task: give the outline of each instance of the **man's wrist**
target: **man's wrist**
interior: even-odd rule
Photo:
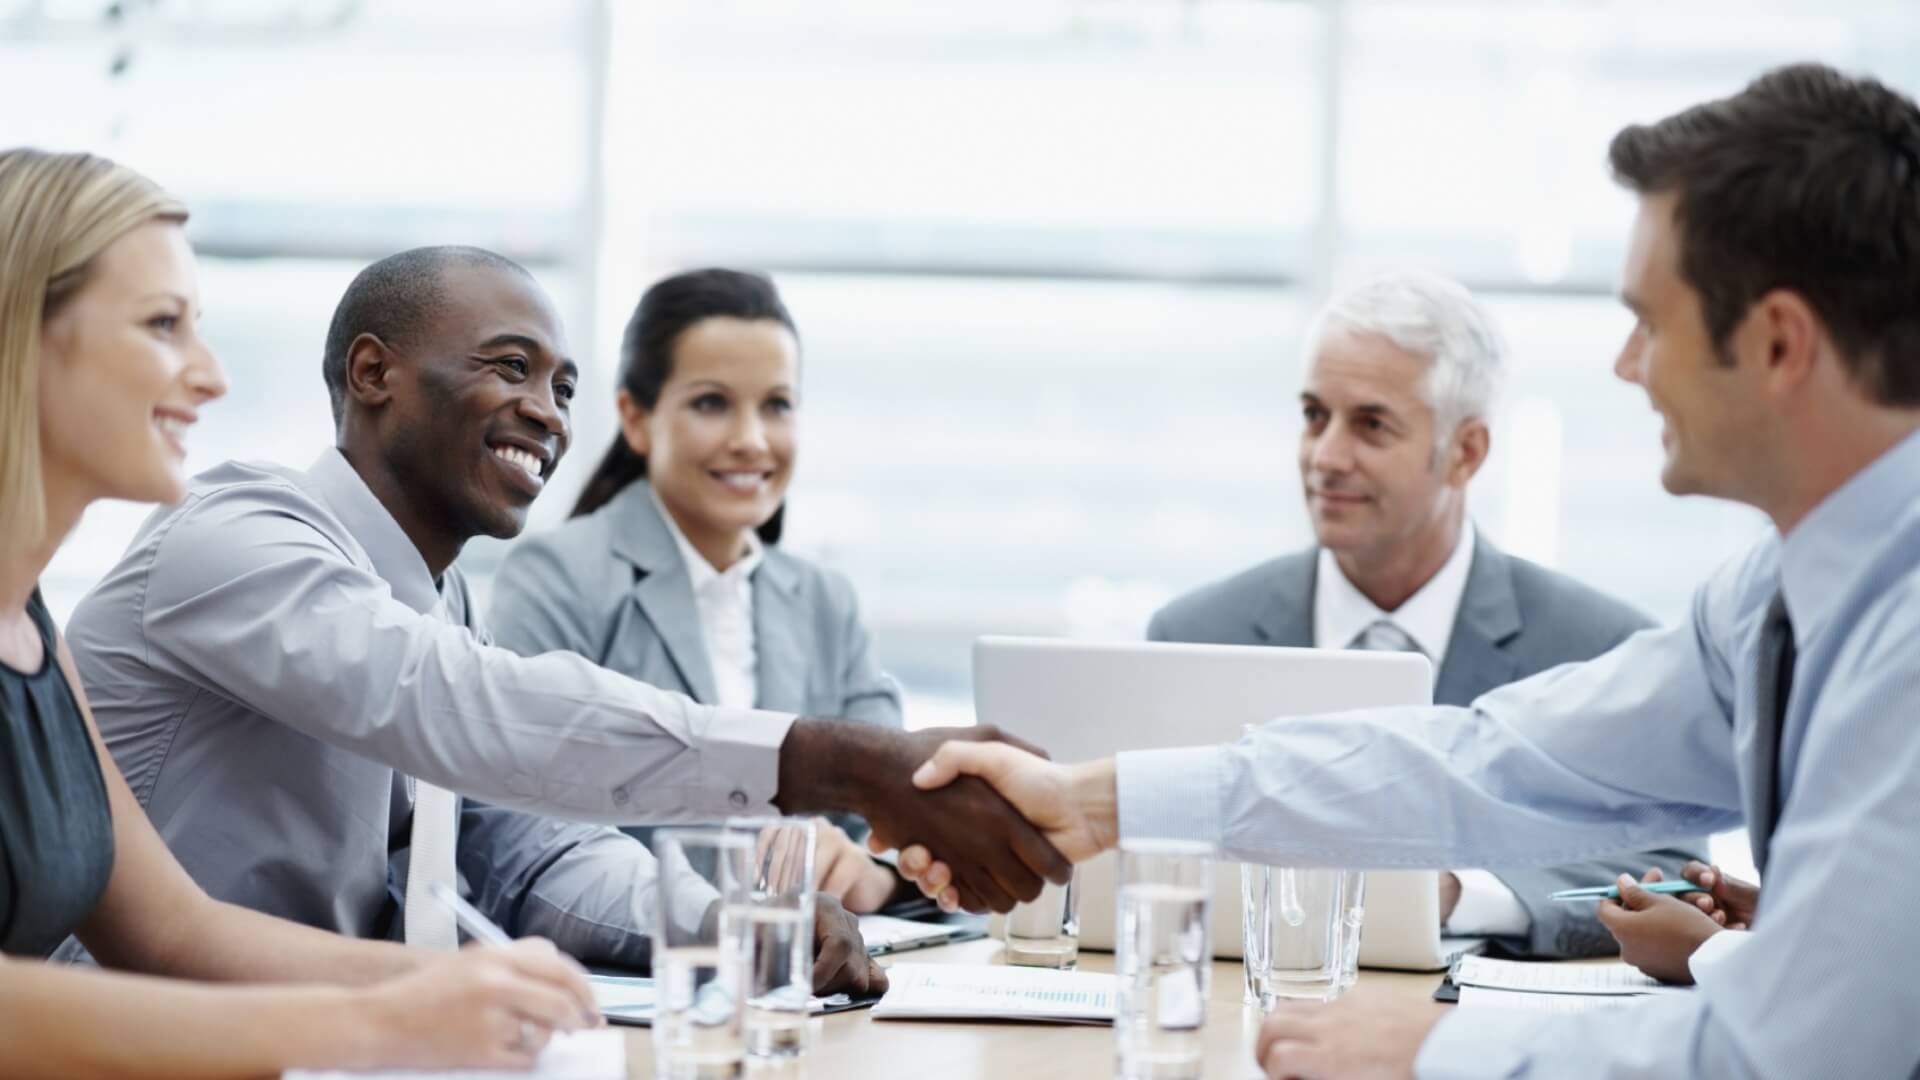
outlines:
[[[786,815],[845,810],[871,817],[868,801],[872,785],[852,782],[853,777],[876,775],[893,763],[883,761],[885,732],[872,726],[816,717],[802,717],[794,721],[780,747],[777,788],[772,803]]]
[[[1096,852],[1114,848],[1119,840],[1117,783],[1114,759],[1110,757],[1066,767],[1069,796],[1086,821]]]

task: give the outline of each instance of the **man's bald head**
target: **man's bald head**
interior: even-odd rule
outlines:
[[[348,287],[333,315],[323,353],[323,372],[336,425],[342,421],[347,390],[348,358],[355,340],[366,333],[399,350],[416,347],[438,313],[444,300],[444,271],[457,267],[478,267],[510,271],[531,280],[531,275],[515,261],[485,249],[467,246],[434,246],[411,249],[382,259],[362,270]]]

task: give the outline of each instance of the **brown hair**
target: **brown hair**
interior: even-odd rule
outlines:
[[[1872,401],[1895,407],[1920,406],[1920,112],[1912,100],[1869,78],[1850,77],[1822,64],[1799,64],[1768,71],[1734,96],[1698,105],[1649,125],[1631,125],[1615,135],[1608,155],[1619,182],[1642,195],[1674,193],[1683,278],[1700,295],[1705,324],[1716,349],[1724,350],[1728,338],[1754,302],[1771,289],[1789,289],[1803,297],[1823,321],[1856,384]]]

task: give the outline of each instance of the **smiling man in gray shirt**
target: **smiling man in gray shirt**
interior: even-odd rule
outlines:
[[[970,847],[977,905],[1003,908],[1066,865],[1022,822],[1010,831],[980,826],[1019,820],[986,788],[946,808],[914,799],[906,777],[937,741],[861,725],[702,705],[560,653],[525,658],[492,647],[454,558],[471,535],[513,536],[567,445],[575,372],[549,301],[523,269],[492,253],[460,248],[404,252],[363,271],[336,312],[324,364],[340,437],[307,471],[230,462],[196,478],[183,504],[157,512],[73,618],[68,635],[104,738],[154,822],[188,871],[214,896],[344,933],[447,944],[453,935],[432,906],[401,902],[429,874],[464,878],[480,906],[515,932],[544,934],[583,959],[639,963],[650,918],[632,904],[652,898],[653,860],[639,844],[611,829],[558,822],[523,810],[609,824],[680,814],[851,809],[893,832],[951,822],[956,847]],[[878,976],[842,935],[821,952],[858,985]],[[499,806],[459,803],[449,789]]]

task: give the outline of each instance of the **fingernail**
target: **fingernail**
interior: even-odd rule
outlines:
[[[930,759],[915,770],[912,780],[917,785],[930,782],[934,774],[934,766]]]

